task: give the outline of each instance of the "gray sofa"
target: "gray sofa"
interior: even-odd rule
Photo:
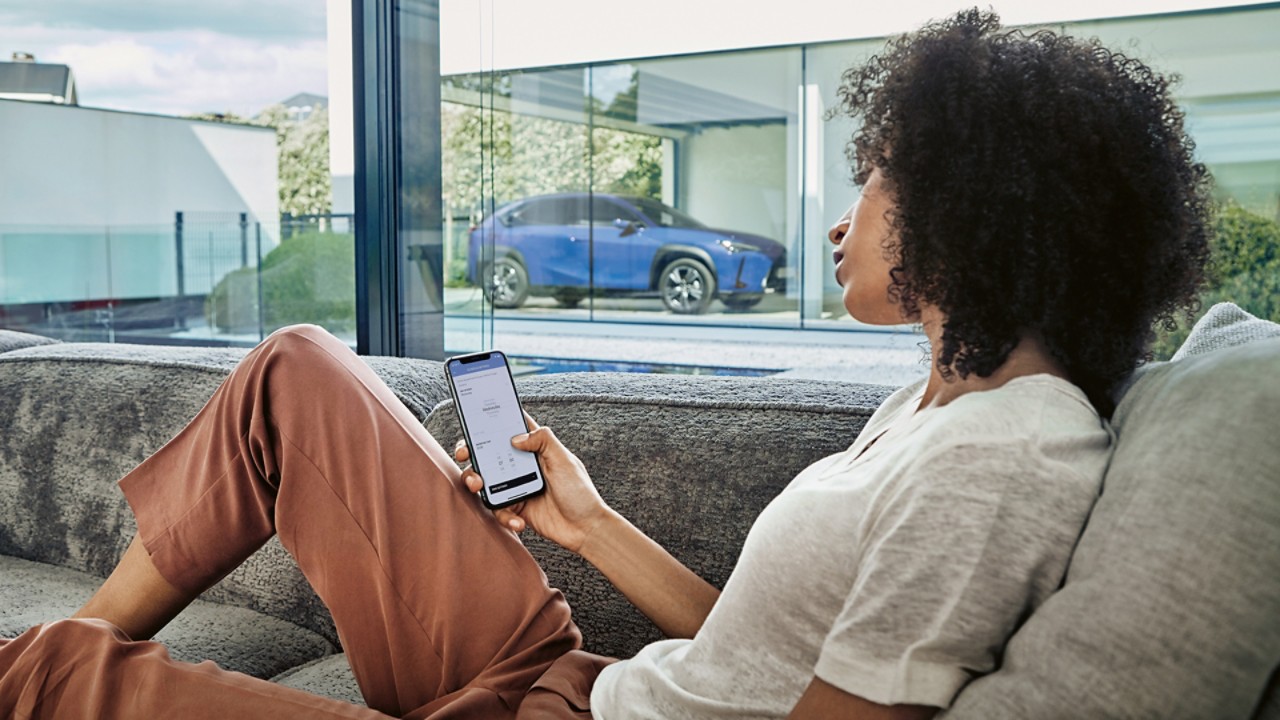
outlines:
[[[966,686],[947,718],[1280,718],[1277,667],[1280,663],[1280,329],[1224,304],[1211,310],[1173,362],[1147,365],[1129,382],[1113,421],[1119,441],[1098,502],[1077,548],[1064,586],[1020,625],[995,672]],[[135,531],[133,518],[114,482],[178,431],[209,397],[244,350],[60,343],[31,335],[0,330],[0,637],[12,637],[34,624],[67,616],[86,599],[115,563]],[[521,379],[526,407],[582,456],[606,499],[701,575],[723,585],[754,515],[805,465],[848,446],[892,387],[801,380],[653,375],[569,374]],[[352,702],[361,702],[327,612],[274,539],[158,636],[180,660],[212,659],[224,667]],[[529,547],[570,600],[590,651],[625,657],[660,634],[583,561],[531,537]],[[459,437],[439,363],[391,358],[365,359],[447,448]]]

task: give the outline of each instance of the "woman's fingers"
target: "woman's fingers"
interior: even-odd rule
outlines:
[[[527,425],[531,431],[538,429],[542,426],[526,411],[522,411]]]
[[[526,434],[514,436],[511,441],[512,446],[518,449],[536,453],[541,453],[558,445],[554,432],[548,427],[539,427]]]
[[[525,527],[525,521],[515,512],[508,508],[503,508],[495,511],[495,517],[502,526],[515,532],[521,532]]]
[[[466,487],[470,492],[475,493],[479,492],[483,486],[482,478],[470,468],[466,468],[462,473],[462,479]]]
[[[523,531],[528,524],[518,513],[525,507],[523,502],[518,504],[494,511],[495,519],[504,527],[518,533]],[[483,486],[483,480],[474,470],[467,468],[462,473],[462,479],[467,490],[473,493],[479,493]]]
[[[454,454],[456,461],[461,463],[469,461],[469,450],[466,444],[465,440],[459,440],[455,448]]]

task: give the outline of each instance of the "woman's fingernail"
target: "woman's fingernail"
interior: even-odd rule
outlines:
[[[512,442],[523,442],[529,438],[528,434],[520,434],[512,437]]]

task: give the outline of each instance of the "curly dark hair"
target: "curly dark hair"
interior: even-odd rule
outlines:
[[[1113,411],[1112,391],[1148,354],[1154,326],[1171,327],[1180,310],[1190,317],[1205,276],[1210,247],[1211,179],[1205,167],[1193,159],[1194,144],[1183,128],[1183,114],[1168,94],[1172,81],[1132,58],[1085,40],[1050,32],[1001,29],[996,14],[971,9],[890,42],[882,53],[843,74],[839,109],[863,123],[846,148],[859,186],[876,167],[897,207],[888,217],[897,237],[884,248],[894,266],[889,294],[912,317],[924,301],[946,314],[937,366],[944,377],[988,376],[1001,366],[1024,333],[1036,333],[1105,417]]]

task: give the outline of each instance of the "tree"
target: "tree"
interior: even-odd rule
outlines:
[[[331,179],[329,168],[329,128],[327,108],[318,108],[302,121],[291,121],[283,105],[271,105],[253,118],[244,118],[233,113],[203,113],[187,116],[193,119],[271,127],[276,130],[278,161],[279,212],[297,215],[330,213],[332,200]]]
[[[1216,216],[1211,253],[1211,272],[1209,281],[1200,297],[1200,314],[1189,324],[1186,318],[1177,318],[1173,328],[1159,328],[1153,350],[1154,360],[1169,359],[1189,335],[1191,324],[1218,302],[1233,302],[1249,313],[1266,320],[1280,323],[1280,223],[1250,212],[1235,203],[1227,203]]]
[[[442,104],[442,193],[446,212],[478,219],[484,205],[491,201],[499,205],[518,198],[545,193],[594,191],[661,198],[662,140],[656,136],[599,126],[590,131],[586,124],[509,113],[453,103]]]

